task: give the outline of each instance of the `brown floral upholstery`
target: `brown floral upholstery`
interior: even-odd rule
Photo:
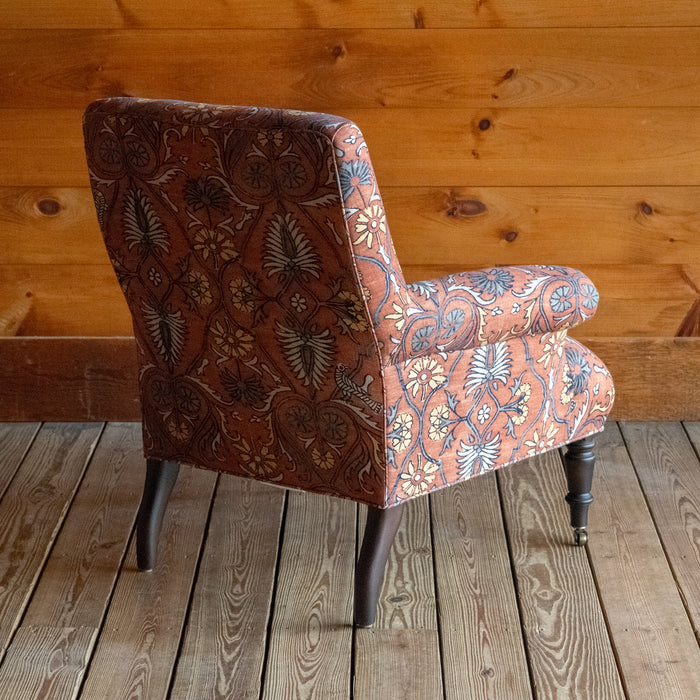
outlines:
[[[140,357],[140,382],[146,455],[365,502],[383,508],[601,431],[615,395],[608,370],[594,354],[567,336],[568,329],[594,315],[599,295],[591,281],[579,271],[560,267],[500,267],[407,285],[393,248],[384,209],[363,135],[352,122],[326,114],[116,98],[94,102],[85,114],[85,139],[96,208],[110,257],[131,310]]]

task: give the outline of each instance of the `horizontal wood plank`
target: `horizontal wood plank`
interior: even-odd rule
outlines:
[[[258,30],[71,30],[7,30],[0,32],[0,71],[5,103],[18,108],[69,108],[107,94],[192,96],[203,102],[284,105],[327,111],[353,110],[357,106],[387,108],[428,108],[437,105],[453,108],[526,107],[700,106],[700,28],[666,28],[562,29],[400,30],[266,30],[263,45]]]
[[[355,108],[343,110],[343,115],[355,121],[367,136],[380,186],[415,186],[450,187],[454,183],[470,182],[473,186],[700,186],[700,108],[531,108],[429,109]],[[85,187],[89,183],[82,140],[82,109],[89,100],[83,96],[75,109],[0,109],[0,186]],[[332,112],[333,105],[320,102],[314,107]],[[170,95],[198,99],[201,93]],[[482,131],[478,125],[487,119],[489,128]],[[32,166],[18,170],[17,163],[28,163]],[[120,93],[116,88],[103,94]]]
[[[413,187],[382,187],[382,194],[399,259],[405,265],[441,265],[447,259],[464,260],[463,269],[500,264],[526,264],[534,261],[575,266],[594,264],[681,264],[700,259],[700,187],[471,187],[463,185],[447,188]],[[88,187],[4,187],[0,189],[0,263],[26,265],[49,264],[108,264],[97,222],[91,193]]]
[[[19,336],[123,336],[132,334],[131,316],[111,265],[68,264],[4,265],[0,263],[0,298],[16,298],[31,293],[31,306],[19,329]],[[700,265],[691,262],[687,264],[663,264],[628,265],[584,264],[580,268],[593,279],[600,292],[601,302],[596,316],[583,327],[586,336],[675,336],[700,295]],[[468,245],[464,245],[460,254],[453,252],[450,263],[403,265],[405,279],[410,282],[434,278],[491,265],[493,260],[475,261]],[[549,263],[543,257],[528,262]],[[495,264],[510,263],[507,259],[498,259]]]
[[[589,525],[590,536],[588,550],[628,697],[652,700],[666,700],[670,698],[694,700],[700,687],[700,650],[679,594],[641,488],[618,428],[615,424],[608,424],[604,432],[596,438],[596,473]]]
[[[4,399],[0,404],[0,420],[12,421],[51,420],[140,420],[135,345],[132,337],[118,338],[9,338],[0,340],[0,378],[4,391]],[[629,338],[580,336],[582,342],[600,356],[609,368],[615,380],[617,394],[612,416],[620,420],[700,420],[700,338]],[[44,390],[47,385],[56,388],[50,394]]]
[[[137,359],[134,338],[23,338],[0,339],[0,383],[4,400],[0,401],[0,413],[4,419],[13,421],[30,420],[22,416],[36,415],[35,420],[56,420],[65,421],[98,420],[100,415],[110,416],[114,420],[139,420],[141,416],[137,385]]]
[[[18,3],[11,0],[0,0],[0,26],[15,28],[55,29],[62,28],[264,28],[373,27],[377,28],[506,27],[569,27],[700,26],[700,11],[695,0],[676,0],[671,8],[666,0],[618,0],[614,3],[598,0],[572,5],[556,0],[539,0],[535,5],[527,0],[490,0],[486,2],[465,3],[459,0],[423,0],[417,8],[399,0],[354,0],[342,3],[322,1],[311,4],[285,0],[272,4],[263,0],[240,0],[233,6],[214,0],[202,0],[195,6],[188,0],[152,0],[146,3],[135,0],[121,0],[118,4],[108,0],[88,0],[77,4],[69,0],[40,3]]]

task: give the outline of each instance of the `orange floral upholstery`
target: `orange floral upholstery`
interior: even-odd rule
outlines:
[[[611,378],[601,360],[566,334],[568,329],[594,315],[599,294],[584,274],[568,268],[533,266],[493,268],[407,285],[396,256],[364,137],[355,125],[341,117],[296,111],[202,105],[180,102],[114,98],[93,103],[85,113],[85,139],[95,204],[109,254],[132,314],[139,352],[145,452],[148,457],[176,461],[387,507],[601,431],[615,395]]]

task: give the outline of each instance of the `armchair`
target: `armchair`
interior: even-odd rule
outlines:
[[[180,463],[354,500],[370,507],[356,575],[354,619],[362,627],[373,623],[387,556],[406,501],[569,443],[566,461],[571,519],[578,545],[584,543],[593,466],[593,435],[602,430],[615,393],[609,371],[593,353],[566,335],[568,329],[594,315],[599,296],[592,282],[578,270],[549,266],[496,267],[407,285],[395,254],[381,198],[363,136],[352,122],[326,114],[112,97],[89,105],[84,121],[86,150],[98,219],[114,269],[131,310],[140,363],[139,376],[147,473],[138,521],[137,544],[139,568],[152,569],[162,515]]]

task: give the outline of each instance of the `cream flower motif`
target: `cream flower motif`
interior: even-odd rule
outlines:
[[[367,208],[359,214],[355,226],[355,231],[358,235],[354,242],[354,246],[366,241],[367,248],[372,248],[374,236],[386,233],[386,221],[383,209],[380,205],[374,204]]]
[[[444,372],[444,368],[434,359],[428,357],[424,357],[417,360],[410,369],[408,375],[409,380],[405,387],[412,392],[414,399],[420,391],[420,400],[424,399],[428,391],[431,391],[447,381]]]
[[[201,306],[209,305],[212,301],[212,296],[210,290],[210,283],[208,278],[200,271],[196,270],[192,270],[188,273],[187,282],[188,293],[195,303]]]
[[[307,299],[297,292],[290,298],[290,304],[296,312],[300,313],[307,309]]]
[[[563,344],[567,334],[565,329],[543,336],[545,340],[542,355],[537,361],[537,363],[542,363],[545,369],[549,369],[550,361],[552,364],[555,357],[561,358],[563,351]]]
[[[433,408],[429,416],[430,427],[428,435],[431,440],[438,441],[443,441],[449,431],[449,409],[447,404],[440,404]]]
[[[332,452],[328,451],[324,453],[319,450],[318,448],[314,447],[311,452],[311,458],[315,465],[324,470],[331,470],[335,465],[335,458]]]
[[[281,129],[270,129],[258,132],[257,137],[262,146],[272,143],[278,147],[282,145],[283,141],[283,133]]]
[[[351,330],[361,332],[367,330],[368,324],[365,315],[365,308],[362,302],[356,294],[348,291],[340,291],[337,296],[342,310],[341,322]]]
[[[527,456],[534,456],[552,448],[558,432],[557,424],[551,423],[549,427],[544,429],[540,434],[536,428],[533,434],[532,440],[526,440],[524,443],[529,449]]]
[[[191,436],[191,427],[187,422],[181,419],[172,418],[167,425],[168,432],[173,438],[179,442],[185,442]]]
[[[238,254],[234,247],[232,242],[226,233],[207,228],[201,228],[194,236],[195,243],[193,247],[201,256],[203,260],[208,260],[210,255],[217,266],[222,262],[227,262],[236,258]]]
[[[391,432],[392,448],[397,452],[401,452],[405,450],[411,442],[412,436],[413,415],[407,412],[404,412],[397,415]]]
[[[422,458],[419,454],[416,459],[416,463],[409,462],[407,470],[400,475],[402,489],[406,496],[411,498],[427,492],[434,481],[438,469],[438,465],[434,463],[427,463],[424,467],[422,464]]]
[[[260,476],[269,476],[277,470],[277,466],[275,456],[269,451],[268,447],[264,445],[256,447],[254,444],[249,444],[246,439],[241,437],[240,442],[235,443],[242,465],[247,471]]]
[[[531,396],[532,389],[530,383],[522,383],[514,395],[514,399],[518,401],[517,408],[517,413],[513,418],[513,423],[516,425],[520,425],[524,423],[528,415],[529,411],[528,402]]]
[[[574,397],[573,388],[573,383],[565,381],[562,387],[560,398],[560,403],[563,405],[568,405],[572,401]],[[570,374],[570,370],[566,361],[563,366],[563,370],[562,375],[566,378]]]
[[[385,315],[385,319],[393,322],[398,331],[402,331],[404,327],[406,318],[405,320],[403,309],[400,305],[395,302],[391,302],[395,313]]]
[[[235,278],[229,284],[229,289],[231,293],[231,301],[233,306],[243,311],[250,312],[255,308],[254,300],[254,290],[251,284],[242,278]]]
[[[253,337],[241,329],[232,330],[217,320],[211,328],[214,342],[211,346],[219,356],[218,364],[227,360],[244,356],[251,350],[252,346]]]

